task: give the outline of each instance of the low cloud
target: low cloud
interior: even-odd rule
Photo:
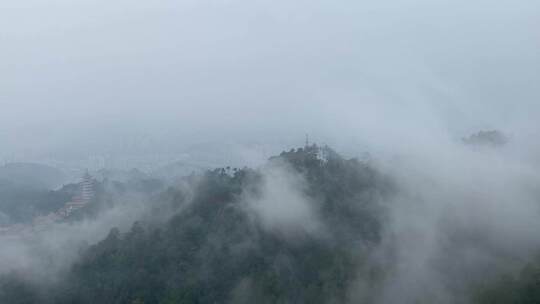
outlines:
[[[309,197],[305,193],[307,186],[303,176],[291,168],[284,162],[276,161],[261,169],[261,178],[260,185],[253,191],[246,191],[243,198],[243,203],[249,213],[255,216],[256,220],[260,220],[263,227],[267,230],[288,235],[293,235],[296,233],[303,233],[314,234],[322,232],[322,224],[318,219],[318,215],[314,209],[314,205]]]

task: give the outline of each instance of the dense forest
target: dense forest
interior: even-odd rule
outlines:
[[[127,303],[131,304],[216,303],[375,303],[382,282],[386,279],[388,266],[373,256],[381,244],[387,217],[385,201],[395,194],[395,186],[391,179],[377,171],[367,162],[342,157],[329,148],[314,145],[288,151],[270,159],[266,165],[258,169],[221,168],[185,177],[180,185],[165,188],[159,181],[141,181],[123,184],[103,181],[95,206],[103,209],[114,202],[109,192],[136,191],[147,194],[154,201],[149,215],[134,223],[128,232],[113,228],[105,239],[80,251],[80,258],[57,279],[47,283],[35,281],[24,271],[10,273],[0,278],[0,303]],[[470,297],[478,303],[540,303],[540,267],[530,264],[518,275],[508,274],[475,290]],[[273,204],[280,212],[269,215],[260,202]],[[98,216],[97,207],[78,216]],[[295,186],[289,190],[282,180]]]

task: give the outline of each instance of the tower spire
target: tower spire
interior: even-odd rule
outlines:
[[[305,147],[309,147],[309,136],[306,132],[305,143]]]

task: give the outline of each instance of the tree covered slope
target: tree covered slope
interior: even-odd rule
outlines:
[[[367,263],[371,251],[379,241],[384,213],[379,200],[390,192],[390,183],[365,163],[344,159],[328,148],[312,146],[286,152],[272,159],[261,169],[218,169],[185,179],[192,186],[188,192],[183,188],[170,188],[159,197],[163,201],[155,206],[175,206],[176,214],[164,223],[136,222],[127,234],[113,228],[107,238],[83,252],[80,259],[60,281],[46,288],[26,283],[15,274],[5,278],[0,300],[14,303],[169,303],[341,303],[347,300],[351,286],[360,276],[368,276],[374,281],[383,276],[378,268]],[[13,288],[16,281],[19,287]]]

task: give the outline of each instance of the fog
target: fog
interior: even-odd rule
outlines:
[[[429,131],[460,137],[478,128],[497,128],[520,134],[539,110],[537,83],[539,79],[538,33],[540,6],[536,1],[433,1],[403,0],[395,2],[355,1],[167,1],[151,3],[140,1],[24,1],[3,1],[0,5],[0,103],[0,141],[4,158],[70,158],[84,159],[87,155],[134,154],[155,154],[178,151],[200,142],[257,142],[280,148],[302,141],[305,132],[320,140],[348,149],[373,137],[402,141],[404,136],[415,137]]]
[[[286,164],[274,164],[263,168],[263,186],[259,193],[253,193],[247,192],[243,200],[247,212],[253,216],[255,221],[262,221],[263,227],[273,233],[277,233],[286,236],[294,236],[305,233],[321,237],[324,233],[322,225],[318,219],[309,198],[304,194],[307,188],[302,176],[297,173]]]
[[[382,303],[429,301],[440,303],[464,303],[472,282],[478,283],[488,280],[500,270],[515,271],[517,261],[528,261],[534,258],[540,245],[537,235],[540,210],[538,200],[540,176],[535,164],[510,156],[507,151],[476,150],[457,145],[443,147],[437,154],[429,153],[403,158],[392,163],[389,169],[396,178],[403,192],[391,204],[391,218],[388,232],[389,252],[397,252],[395,274],[383,288]]]
[[[385,265],[391,275],[371,291],[360,278],[350,288],[351,303],[371,298],[371,303],[467,303],[470,286],[504,271],[514,271],[540,251],[539,229],[540,165],[540,124],[540,1],[467,1],[461,0],[333,1],[207,0],[191,1],[20,0],[0,2],[0,161],[40,162],[59,165],[62,169],[139,168],[147,173],[179,160],[201,168],[234,165],[260,167],[269,156],[304,144],[305,133],[312,142],[325,143],[348,157],[369,156],[370,164],[393,180],[398,193],[382,203],[389,212],[381,244],[369,258]],[[54,225],[54,229],[26,240],[0,239],[0,274],[23,268],[47,273],[43,258],[51,262],[55,271],[76,259],[78,248],[73,242],[95,243],[104,238],[111,227],[118,226],[125,230],[149,210],[140,202],[111,209],[93,221],[67,225]],[[243,207],[269,230],[284,235],[298,230],[326,238],[326,230],[305,194],[305,180],[284,167],[263,167],[263,192],[243,195]],[[465,146],[461,139],[479,130],[499,129],[509,137],[508,144],[498,148]],[[53,251],[68,247],[65,255],[51,257]]]

